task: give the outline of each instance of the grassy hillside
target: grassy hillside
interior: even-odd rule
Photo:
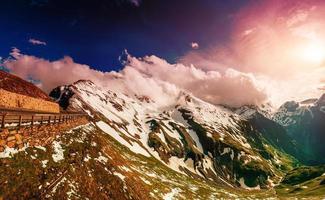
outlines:
[[[51,145],[44,148],[28,148],[9,157],[0,159],[0,197],[7,199],[29,199],[33,198],[56,199],[76,199],[80,198],[99,199],[161,199],[165,198],[186,199],[217,199],[224,198],[229,199],[240,198],[242,199],[251,198],[263,199],[277,196],[273,189],[269,190],[255,190],[253,191],[222,186],[205,180],[199,177],[193,178],[186,175],[175,172],[155,159],[136,154],[132,152],[127,148],[121,145],[107,134],[102,132],[92,125],[88,125],[76,129],[56,138],[55,142]],[[287,197],[287,193],[281,193],[281,191],[286,191],[286,188],[277,188],[278,195]],[[318,190],[316,195],[325,191],[323,190]],[[317,183],[307,183],[311,186]]]
[[[286,197],[304,197],[314,199],[321,199],[325,198],[325,166],[303,166],[292,170],[286,174],[282,181],[280,185],[275,188],[278,194],[278,195]]]

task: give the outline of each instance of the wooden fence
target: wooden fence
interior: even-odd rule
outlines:
[[[48,124],[54,124],[66,122],[71,120],[75,120],[82,117],[87,117],[87,115],[83,113],[54,113],[36,112],[24,110],[2,109],[0,107],[0,128],[2,129],[7,128],[12,129],[19,128],[23,126],[30,126]]]

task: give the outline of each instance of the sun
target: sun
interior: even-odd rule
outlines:
[[[306,46],[302,47],[302,51],[301,54],[302,58],[307,62],[316,63],[314,64],[319,64],[323,62],[325,58],[325,47],[321,44],[323,43],[318,43],[314,42],[314,43],[307,44]]]

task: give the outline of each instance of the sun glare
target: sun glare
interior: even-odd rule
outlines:
[[[305,61],[320,64],[325,58],[325,47],[320,43],[312,43],[314,44],[310,44],[304,47],[303,48],[302,55],[301,55]]]

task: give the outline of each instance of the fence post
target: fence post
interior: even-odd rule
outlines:
[[[49,125],[51,122],[51,116],[49,116],[48,123]]]
[[[2,116],[2,120],[1,127],[2,129],[5,128],[5,118],[6,114],[5,112]]]
[[[34,125],[34,115],[32,115],[31,124],[32,128]]]
[[[41,116],[41,120],[40,124],[43,125],[43,116]]]
[[[56,114],[54,117],[54,125],[56,122]]]
[[[22,115],[19,115],[19,121],[18,126],[20,129],[22,122]]]

